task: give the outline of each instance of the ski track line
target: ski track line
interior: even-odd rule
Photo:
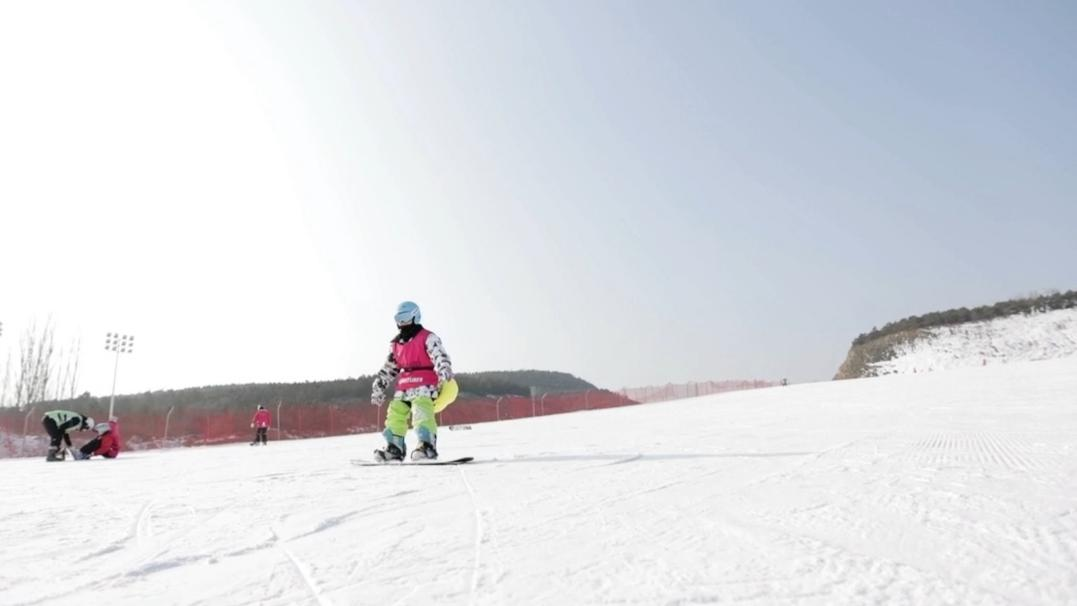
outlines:
[[[356,585],[355,580],[360,573],[369,573],[386,565],[388,560],[380,555],[395,553],[400,546],[422,532],[418,530],[409,531],[407,523],[400,523],[393,529],[396,540],[375,554],[366,558],[372,562],[369,567],[362,567],[363,561],[358,560],[355,562],[339,587],[335,588],[334,591],[343,591]],[[416,489],[404,489],[382,498],[389,499],[420,492]],[[377,510],[381,507],[377,502],[368,507],[357,510],[358,513]]]
[[[164,545],[153,551],[152,555],[139,559],[135,566],[140,567],[150,560],[155,559],[180,540],[184,538],[205,523],[217,518],[232,507],[228,506],[213,514],[202,524],[191,524],[185,529],[166,538]],[[136,527],[136,540],[140,547],[149,539],[153,539],[156,535],[153,529],[153,511],[157,505],[157,500],[153,499],[141,510]],[[180,506],[193,514],[198,513],[191,505],[184,504]],[[123,577],[132,574],[130,570],[122,575]]]
[[[137,515],[133,531],[136,542],[140,547],[148,538],[154,537],[151,521],[151,512],[156,503],[156,499],[151,498],[141,509]]]
[[[614,461],[603,462],[592,465],[585,465],[571,470],[571,473],[583,472],[609,466],[629,463],[642,459],[644,455],[641,453],[634,453],[636,454],[612,455],[617,457]]]
[[[275,523],[270,525],[270,530],[273,535],[275,547],[283,553],[292,564],[308,589],[309,592],[321,606],[332,606],[332,602],[323,596],[318,590],[316,586],[302,562],[284,544],[288,539],[281,539],[282,532],[278,532],[278,525]]]
[[[498,584],[506,575],[504,564],[506,560],[501,549],[500,539],[495,525],[491,521],[493,518],[493,510],[485,505],[481,512],[487,521],[484,525],[484,542],[489,544],[493,551],[495,556],[492,560],[493,565],[496,569],[496,575],[493,580],[493,584],[495,589],[499,588]],[[477,492],[472,489],[475,503],[482,502]]]
[[[484,526],[482,521],[482,517],[474,490],[465,473],[461,465],[459,469],[461,478],[468,492],[475,514],[475,536],[473,572],[469,594],[469,603],[475,605],[476,595],[481,575],[481,546],[484,536]]]
[[[136,558],[134,563],[121,566],[121,570],[76,587],[70,588],[56,594],[44,596],[25,602],[26,605],[40,604],[73,595],[87,589],[93,590],[118,579],[139,576],[142,571],[153,572],[170,567],[159,564],[146,569],[146,564],[155,559],[168,550],[171,546],[206,524],[211,522],[232,509],[232,506],[226,506],[214,513],[201,523],[188,525],[189,527],[165,537],[164,543],[156,549],[151,550],[150,555]],[[142,509],[138,515],[135,525],[136,540],[147,537],[152,537],[152,524],[150,512],[155,504],[157,499],[151,499]],[[190,558],[180,558],[181,561],[194,561]],[[192,511],[196,511],[192,506],[184,505]]]
[[[391,554],[396,552],[399,546],[419,534],[419,529],[411,532],[397,532],[395,536],[399,537],[387,547],[379,551],[373,556],[367,557],[372,561],[372,565],[367,568],[360,568],[361,561],[356,561],[342,585],[336,589],[337,591],[350,588],[358,584],[353,582],[358,574],[362,572],[367,573],[377,570],[387,564],[387,558],[379,557],[383,554]]]
[[[332,603],[328,600],[319,592],[304,566],[291,551],[282,545],[278,544],[278,548],[284,553],[291,562],[308,588],[310,592],[321,606],[332,606]]]
[[[399,606],[405,603],[406,600],[416,594],[420,586],[418,585],[413,585],[411,589],[405,594],[401,597],[394,601],[390,606]]]
[[[598,466],[599,467],[618,465],[624,464],[632,462],[637,461],[643,458],[643,453],[637,453],[608,463],[604,463]]]

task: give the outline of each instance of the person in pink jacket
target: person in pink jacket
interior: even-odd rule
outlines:
[[[117,457],[121,446],[118,424],[117,420],[111,420],[107,423],[100,423],[95,425],[94,430],[99,435],[79,449],[71,451],[77,460],[85,460],[95,456],[100,456],[111,459]]]
[[[255,428],[256,432],[254,440],[251,444],[253,446],[259,444],[259,442],[263,445],[267,445],[267,435],[268,429],[271,425],[271,416],[268,410],[263,405],[259,405],[255,414],[251,422],[251,428]]]

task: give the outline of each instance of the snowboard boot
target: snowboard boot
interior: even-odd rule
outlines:
[[[412,460],[435,460],[438,458],[438,454],[433,444],[429,442],[420,442],[411,455]]]
[[[61,461],[64,459],[58,456],[59,448],[55,447],[49,447],[45,460],[48,462]]]
[[[384,463],[394,461],[403,461],[405,452],[395,444],[389,442],[384,449],[378,449],[374,451],[374,456],[377,461]]]

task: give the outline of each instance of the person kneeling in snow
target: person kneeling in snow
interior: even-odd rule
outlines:
[[[79,450],[74,451],[76,460],[85,460],[97,455],[107,458],[115,458],[118,454],[120,450],[120,443],[118,437],[118,429],[115,420],[108,423],[99,423],[93,429],[99,434],[93,439],[84,445]]]

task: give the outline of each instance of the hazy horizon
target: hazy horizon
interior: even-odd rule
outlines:
[[[113,357],[102,349],[109,330],[136,335],[136,353],[121,360],[118,393],[218,384],[339,379],[374,373],[387,354],[395,305],[405,298],[420,303],[425,325],[441,335],[459,373],[528,368],[569,372],[605,388],[726,379],[829,380],[858,334],[909,315],[994,302],[1045,290],[1077,288],[1077,172],[1076,6],[1065,3],[723,3],[563,2],[375,3],[13,3],[0,4],[0,323],[0,364],[31,320],[55,319],[60,344],[82,335],[81,391],[108,395]]]

